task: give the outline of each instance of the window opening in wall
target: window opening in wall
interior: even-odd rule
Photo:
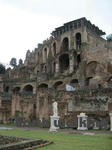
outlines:
[[[80,61],[81,63],[81,58],[80,54],[78,55],[77,56],[77,63],[79,66]]]
[[[78,33],[76,35],[76,49],[80,49],[81,47],[81,35],[82,34]]]
[[[71,80],[70,84],[71,83],[78,83],[78,79],[75,79]]]
[[[56,43],[54,43],[53,46],[53,51],[55,57],[56,54]]]
[[[102,85],[100,84],[98,84],[98,88],[101,89],[102,89]]]
[[[61,85],[64,83],[61,81],[57,81],[54,85],[55,90],[56,89]]]
[[[44,49],[44,55],[46,61],[47,58],[47,48]]]
[[[37,76],[39,74],[39,70],[37,70]]]
[[[24,92],[28,92],[33,93],[33,87],[30,85],[26,85],[23,90]]]
[[[13,89],[13,93],[18,93],[20,91],[20,87],[16,87]]]
[[[60,56],[59,59],[60,72],[63,73],[64,71],[69,69],[69,55],[68,54],[64,54]]]
[[[67,37],[63,39],[62,47],[63,51],[68,51],[69,47],[69,41]]]
[[[47,89],[48,87],[48,85],[43,83],[44,84],[41,84],[37,87],[40,88]]]
[[[9,92],[9,87],[8,85],[5,89],[5,92]]]

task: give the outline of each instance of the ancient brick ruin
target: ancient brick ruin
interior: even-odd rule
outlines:
[[[58,103],[59,115],[61,119],[65,120],[74,119],[80,112],[84,112],[88,115],[90,119],[106,119],[109,123],[109,114],[112,110],[112,40],[106,40],[102,37],[105,33],[85,18],[81,18],[76,20],[66,23],[62,26],[55,29],[51,34],[52,36],[41,44],[38,44],[38,46],[35,50],[31,52],[28,49],[24,63],[25,64],[20,64],[12,69],[8,69],[4,75],[0,75],[0,121],[4,123],[8,123],[12,119],[16,119],[17,117],[21,117],[25,120],[33,120],[37,118],[44,118],[49,119],[49,116],[52,115],[52,102],[57,101]],[[76,91],[67,91],[66,86],[67,84],[73,87]]]

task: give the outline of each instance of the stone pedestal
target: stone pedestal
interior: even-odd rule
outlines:
[[[86,113],[79,113],[81,114],[77,116],[78,118],[78,126],[77,130],[88,130],[87,125],[87,117],[89,117],[84,114]]]
[[[59,116],[50,116],[50,122],[51,120],[50,124],[50,128],[49,131],[52,132],[57,132],[57,128],[58,129],[60,128],[55,126],[54,122],[56,121],[56,125],[58,126]]]
[[[94,130],[98,130],[100,128],[98,127],[96,122],[94,122],[93,130],[94,128]]]
[[[112,112],[108,115],[110,115],[110,131],[112,131]]]

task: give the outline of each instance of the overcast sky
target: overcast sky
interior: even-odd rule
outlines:
[[[77,19],[83,17],[85,17],[97,26],[108,34],[112,33],[112,0],[0,0],[0,62],[5,63],[9,63],[10,59],[14,57],[18,59],[20,58],[24,59],[27,50],[29,49],[32,51],[36,47],[38,43],[40,43],[44,40],[49,37],[51,32],[57,27],[63,25],[63,23]]]

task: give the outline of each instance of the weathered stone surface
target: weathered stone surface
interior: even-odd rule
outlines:
[[[65,24],[61,27],[52,32],[52,37],[46,40],[31,52],[28,49],[25,60],[23,64],[19,65],[12,69],[7,69],[5,74],[0,76],[0,123],[6,123],[15,122],[16,125],[21,126],[36,126],[45,127],[49,126],[49,120],[53,113],[51,108],[54,101],[57,101],[60,119],[65,121],[65,127],[66,125],[66,121],[72,122],[80,112],[85,112],[88,116],[88,118],[96,119],[96,120],[104,118],[109,122],[109,114],[112,110],[111,106],[112,100],[112,41],[107,41],[100,36],[106,34],[97,27],[89,22],[86,18],[81,18],[79,19]],[[76,91],[66,91],[66,84],[72,86]],[[70,127],[77,128],[75,123],[68,123]],[[64,127],[64,123],[60,126]],[[21,117],[21,120],[16,119]]]

